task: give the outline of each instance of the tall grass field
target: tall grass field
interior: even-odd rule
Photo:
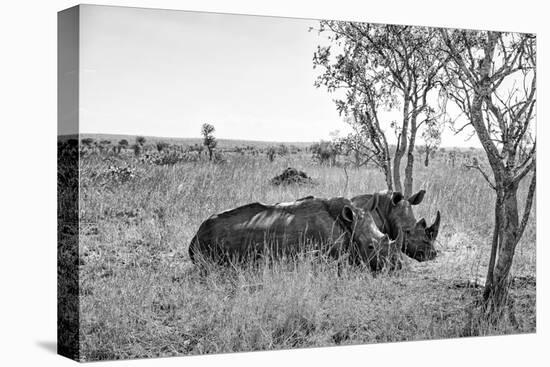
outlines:
[[[118,153],[89,152],[80,154],[79,244],[80,356],[85,361],[299,348],[535,332],[536,245],[534,209],[514,259],[510,307],[495,326],[484,323],[476,303],[482,291],[489,256],[494,217],[495,194],[478,172],[451,165],[441,156],[436,155],[426,168],[420,155],[416,159],[413,188],[426,190],[424,201],[413,209],[417,218],[425,217],[430,226],[438,209],[442,216],[436,247],[439,254],[435,260],[420,263],[408,257],[402,270],[375,274],[363,269],[349,266],[340,275],[331,261],[319,263],[309,257],[257,267],[217,267],[203,276],[188,258],[188,245],[202,222],[212,214],[256,201],[268,204],[291,201],[309,195],[325,198],[372,193],[386,188],[382,174],[372,167],[355,169],[319,164],[305,151],[276,157],[272,163],[265,154],[225,154],[223,162],[210,162],[205,157],[192,161],[161,165],[141,159],[128,149]],[[289,166],[307,173],[313,180],[313,184],[273,186],[269,180]],[[522,209],[528,187],[521,187],[519,203]]]

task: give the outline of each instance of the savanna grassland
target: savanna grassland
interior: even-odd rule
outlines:
[[[535,332],[535,210],[514,258],[510,309],[496,326],[489,326],[480,318],[476,302],[480,295],[487,265],[494,218],[494,194],[478,172],[451,165],[437,154],[426,168],[420,156],[416,160],[414,188],[427,190],[424,201],[414,209],[417,218],[425,217],[430,225],[439,209],[443,217],[437,243],[439,255],[435,260],[421,263],[408,259],[403,269],[394,273],[375,274],[356,268],[347,268],[340,277],[331,261],[319,263],[305,257],[300,261],[257,268],[219,268],[202,277],[188,258],[187,247],[202,221],[212,214],[255,201],[270,203],[289,201],[308,195],[323,197],[346,196],[375,192],[385,188],[382,174],[373,168],[347,169],[348,178],[341,167],[318,164],[305,151],[278,157],[271,163],[265,154],[226,153],[222,164],[203,160],[160,165],[138,158],[129,149],[118,153],[89,152],[80,156],[80,232],[79,236],[80,352],[81,360],[96,360],[279,349],[515,333]],[[311,185],[274,186],[268,181],[289,166],[306,172],[315,182]],[[524,186],[520,193],[520,208],[527,192]]]

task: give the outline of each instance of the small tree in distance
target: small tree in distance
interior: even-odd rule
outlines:
[[[214,126],[210,124],[206,123],[204,123],[201,128],[201,133],[203,137],[203,144],[206,148],[208,151],[209,156],[209,160],[212,161],[213,157],[213,152],[217,145],[217,141],[213,134],[215,130]]]
[[[140,145],[141,146],[143,146],[145,144],[146,140],[146,138],[142,136],[137,136],[136,139],[136,143]]]
[[[271,146],[267,148],[266,154],[270,162],[273,162],[275,158],[277,152],[275,147],[273,146]]]
[[[169,144],[165,142],[161,141],[159,142],[157,142],[156,145],[158,152],[161,152],[169,147]]]
[[[125,139],[123,139],[119,141],[118,144],[113,146],[113,150],[116,154],[120,154],[122,150],[122,149],[126,149],[128,146],[128,141]]]
[[[127,140],[125,139],[121,139],[118,143],[118,145],[122,148],[127,148],[129,144]]]
[[[138,157],[141,153],[143,149],[143,145],[144,145],[146,141],[145,137],[141,136],[137,136],[135,140],[136,142],[133,146],[135,156]]]
[[[100,151],[107,151],[108,147],[111,143],[111,141],[109,140],[104,139],[100,141],[99,145]]]
[[[81,140],[81,143],[85,146],[89,148],[93,145],[94,141],[94,139],[92,138],[85,138]]]

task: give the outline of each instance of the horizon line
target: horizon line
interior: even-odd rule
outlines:
[[[100,133],[80,132],[75,134],[58,134],[57,137],[72,137],[86,135],[107,135],[125,137],[134,137],[143,136],[144,138],[163,139],[202,139],[202,137],[196,137],[190,136],[186,137],[176,136],[162,136],[138,134],[107,133]],[[290,144],[294,143],[299,144],[310,144],[323,141],[330,142],[330,139],[322,139],[307,141],[291,140],[293,141],[273,140],[249,139],[244,138],[240,139],[230,138],[216,137],[217,140],[230,141],[237,141],[257,143],[283,143]],[[446,145],[442,145],[437,149],[444,148],[471,149],[470,148],[483,150],[483,147],[477,147],[472,145],[468,146]],[[415,144],[415,147],[419,147],[423,145]],[[394,146],[397,144],[391,144],[390,142],[389,146]]]

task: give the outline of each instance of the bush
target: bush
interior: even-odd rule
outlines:
[[[81,170],[80,174],[82,187],[102,187],[117,186],[128,182],[138,177],[138,170],[135,166],[127,164],[120,165],[121,161],[111,161],[108,166],[102,166],[101,168],[95,167],[91,169],[87,167]]]
[[[136,144],[143,146],[146,142],[146,138],[142,136],[137,136],[136,139]]]
[[[289,148],[284,144],[280,144],[277,151],[278,155],[283,156],[285,156],[289,154]]]
[[[137,144],[133,144],[135,145],[132,145],[132,150],[133,148],[134,154],[137,158],[138,157],[140,156],[143,149],[141,145]]]
[[[336,163],[337,150],[334,145],[330,142],[325,141],[321,141],[321,142],[313,144],[310,148],[312,154],[312,158],[322,164],[328,164],[335,165]]]
[[[174,165],[178,163],[185,162],[193,162],[198,161],[200,156],[198,154],[194,154],[190,152],[181,152],[173,150],[164,150],[160,152],[154,152],[145,154],[141,159],[141,163],[146,163],[158,165],[162,166],[167,165]]]
[[[275,147],[271,146],[267,148],[266,154],[270,162],[273,162],[275,158],[277,152]]]
[[[93,146],[94,140],[93,138],[85,138],[81,140],[81,142],[84,146],[89,147]]]
[[[158,152],[161,152],[169,147],[169,144],[165,142],[157,142],[156,145]]]
[[[227,162],[227,161],[224,156],[223,156],[221,152],[215,152],[214,155],[214,162],[217,163],[222,163],[222,164]]]
[[[136,168],[131,166],[118,166],[110,165],[107,169],[107,173],[113,181],[120,183],[125,183],[136,177]]]

